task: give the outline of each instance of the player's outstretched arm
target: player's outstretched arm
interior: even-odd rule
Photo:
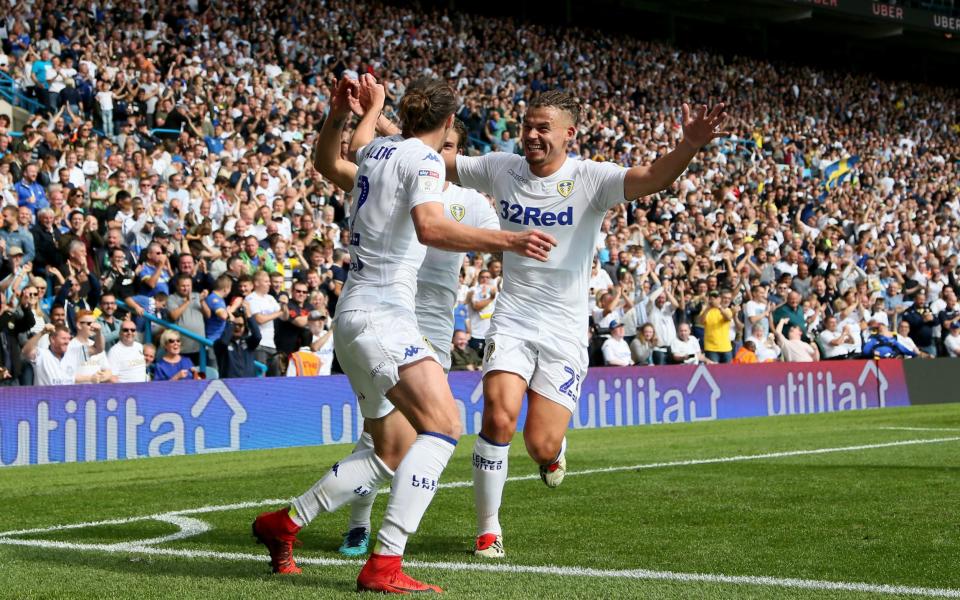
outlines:
[[[546,263],[550,250],[558,243],[553,236],[536,230],[517,232],[483,229],[463,225],[444,217],[443,206],[440,202],[428,202],[415,206],[411,212],[419,241],[425,245],[456,252],[473,251],[488,252],[509,251]]]
[[[340,141],[344,125],[351,114],[351,98],[356,96],[359,85],[356,81],[342,79],[338,84],[331,100],[330,111],[322,126],[313,157],[314,167],[325,177],[342,189],[348,192],[352,190],[357,170],[356,165],[340,157]]]
[[[624,200],[631,200],[658,192],[668,187],[681,175],[700,148],[715,137],[729,135],[729,132],[721,130],[727,115],[723,112],[724,104],[719,104],[709,111],[707,105],[702,105],[695,117],[691,119],[690,108],[685,102],[682,107],[683,115],[682,124],[683,138],[676,148],[656,161],[648,167],[635,167],[628,170],[624,180]]]

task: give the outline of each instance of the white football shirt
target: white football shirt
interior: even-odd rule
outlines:
[[[416,314],[420,330],[435,347],[447,349],[451,343],[454,327],[453,309],[456,304],[460,270],[463,265],[465,252],[454,252],[428,247],[417,277]],[[499,220],[488,200],[478,192],[450,184],[443,193],[444,214],[450,219],[469,226],[486,229],[499,229]]]
[[[624,200],[624,177],[627,169],[612,163],[585,161],[568,158],[557,172],[543,179],[532,174],[525,159],[518,155],[495,152],[479,157],[457,156],[457,173],[462,184],[493,196],[503,230],[522,231],[535,228],[554,236],[558,242],[546,263],[512,253],[505,253],[503,283],[488,336],[498,332],[516,336],[547,334],[575,339],[586,344],[588,313],[587,302],[595,240],[607,211]]]
[[[415,310],[417,273],[424,259],[426,247],[419,242],[410,212],[416,206],[429,202],[441,202],[445,177],[444,164],[438,153],[416,138],[405,139],[398,135],[375,140],[357,152],[358,173],[355,181],[350,221],[350,241],[351,271],[338,302],[338,311],[368,310],[373,306],[388,304]]]

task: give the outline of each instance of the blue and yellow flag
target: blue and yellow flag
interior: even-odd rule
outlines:
[[[850,157],[837,161],[829,165],[823,171],[824,183],[827,188],[831,188],[843,182],[850,174],[854,165],[858,163],[859,159],[858,154]]]

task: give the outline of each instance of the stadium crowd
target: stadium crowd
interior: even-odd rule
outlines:
[[[425,72],[448,80],[463,100],[458,115],[469,131],[471,152],[521,152],[518,136],[527,102],[544,89],[563,88],[577,93],[585,113],[570,156],[631,166],[648,164],[677,143],[680,103],[728,104],[736,134],[708,147],[668,191],[611,210],[598,237],[590,285],[595,301],[591,335],[592,364],[802,361],[868,356],[957,356],[960,352],[957,245],[960,241],[960,96],[956,90],[698,51],[587,30],[413,10],[363,2],[223,2],[214,9],[202,1],[161,3],[151,12],[136,2],[80,5],[19,1],[0,21],[0,69],[42,107],[19,133],[0,115],[0,361],[0,384],[199,378],[199,342],[150,320],[160,318],[211,341],[219,376],[253,376],[257,359],[274,375],[328,374],[336,367],[329,326],[349,268],[349,195],[321,178],[309,158],[336,79],[371,72],[387,85],[388,117],[411,79]],[[498,256],[469,255],[462,272],[453,349],[454,369],[476,369],[501,278]],[[68,354],[78,367],[63,371]]]

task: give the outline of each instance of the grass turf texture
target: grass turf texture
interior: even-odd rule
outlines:
[[[956,509],[960,502],[960,441],[812,455],[570,476],[558,490],[549,490],[538,480],[508,482],[502,512],[508,564],[778,577],[959,589],[960,523]],[[0,531],[129,517],[176,510],[291,496],[302,492],[350,448],[343,445],[100,463],[0,469]],[[0,545],[0,597],[31,598],[316,598],[351,596],[359,564],[305,565],[302,577],[272,577],[263,547],[252,544],[248,524],[265,507],[187,515],[212,525],[210,531],[156,547],[262,555],[262,562]],[[570,432],[569,471],[653,463],[960,436],[959,404],[815,415]],[[731,584],[512,573],[466,572],[428,567],[410,568],[411,574],[442,586],[457,597],[497,598],[612,597],[635,598],[868,598],[879,594]],[[418,534],[408,544],[408,557],[425,562],[476,562],[469,552],[475,531],[471,487],[439,490]],[[138,522],[28,535],[20,538],[104,545],[160,536],[177,531],[175,526],[155,521]],[[323,515],[302,532],[297,556],[335,559],[348,514]],[[472,438],[463,438],[440,483],[470,480]],[[536,473],[519,436],[511,451],[511,477]],[[881,427],[954,428],[958,431],[906,431]],[[377,500],[373,524],[379,523],[386,497]]]

